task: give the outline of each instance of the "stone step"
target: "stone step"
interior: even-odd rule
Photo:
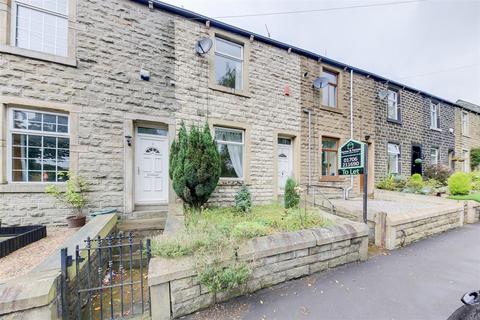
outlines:
[[[130,219],[120,220],[117,227],[118,231],[129,232],[153,231],[159,230],[163,230],[165,226],[166,218],[166,213],[165,216],[155,218],[137,219]]]
[[[168,214],[168,210],[165,210],[154,209],[150,210],[137,210],[126,216],[125,219],[129,220],[150,219],[162,218],[166,218],[167,214]]]

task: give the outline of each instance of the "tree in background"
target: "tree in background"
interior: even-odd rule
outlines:
[[[193,125],[188,133],[184,123],[182,122],[178,135],[178,140],[173,142],[170,151],[170,160],[169,174],[173,184],[173,188],[176,194],[188,205],[193,208],[198,209],[207,202],[217,185],[220,176],[221,164],[220,156],[215,142],[210,133],[210,130],[206,122],[203,131]]]

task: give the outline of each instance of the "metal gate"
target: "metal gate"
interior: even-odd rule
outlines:
[[[112,235],[105,238],[85,239],[85,246],[76,246],[74,258],[74,271],[69,274],[68,267],[72,259],[62,252],[62,275],[64,275],[62,285],[62,295],[63,319],[75,319],[79,320],[88,319],[100,320],[107,319],[122,319],[145,314],[150,312],[150,296],[147,281],[148,264],[151,256],[150,245],[150,239],[133,242],[134,238],[131,233],[127,235]]]

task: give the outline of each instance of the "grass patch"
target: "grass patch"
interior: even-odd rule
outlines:
[[[448,197],[449,199],[460,200],[473,200],[479,202],[480,202],[480,192],[476,192],[478,193],[474,193],[467,195],[452,195]]]

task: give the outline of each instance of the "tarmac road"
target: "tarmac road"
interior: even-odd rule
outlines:
[[[381,254],[370,258],[367,262],[351,264],[326,272],[295,280],[259,291],[255,294],[235,299],[187,317],[192,320],[205,319],[211,320],[220,319],[276,319],[280,320],[307,319],[330,320],[338,319],[375,320],[393,319],[398,320],[439,320],[446,319],[461,305],[460,298],[468,291],[480,290],[480,223],[460,228],[419,242],[402,249],[392,251],[386,255]]]

